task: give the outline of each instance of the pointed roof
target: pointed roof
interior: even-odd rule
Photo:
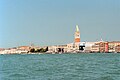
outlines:
[[[77,24],[76,27],[76,31],[79,32],[79,28]]]

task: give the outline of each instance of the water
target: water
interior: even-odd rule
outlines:
[[[17,55],[19,54],[13,55],[0,55],[0,80],[120,80],[120,54],[114,54],[112,53],[108,54],[106,53],[102,54],[95,53],[97,54],[35,54]]]

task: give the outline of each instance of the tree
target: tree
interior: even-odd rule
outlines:
[[[48,50],[48,47],[46,47],[45,52],[49,51]]]
[[[29,52],[35,52],[35,49],[33,48],[29,50],[31,51]]]

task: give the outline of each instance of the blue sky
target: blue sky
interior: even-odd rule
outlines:
[[[0,0],[0,47],[5,47],[3,48],[25,45],[29,45],[32,43],[39,46],[49,45],[64,44],[73,42],[74,38],[75,25],[78,24],[80,29],[81,37],[81,41],[96,41],[101,39],[101,38],[106,41],[120,41],[120,0]]]

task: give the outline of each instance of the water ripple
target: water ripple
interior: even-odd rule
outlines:
[[[120,80],[120,59],[119,54],[114,54],[110,53],[112,54],[60,54],[62,55],[57,54],[53,55],[51,54],[33,55],[0,55],[0,76],[0,80]]]

